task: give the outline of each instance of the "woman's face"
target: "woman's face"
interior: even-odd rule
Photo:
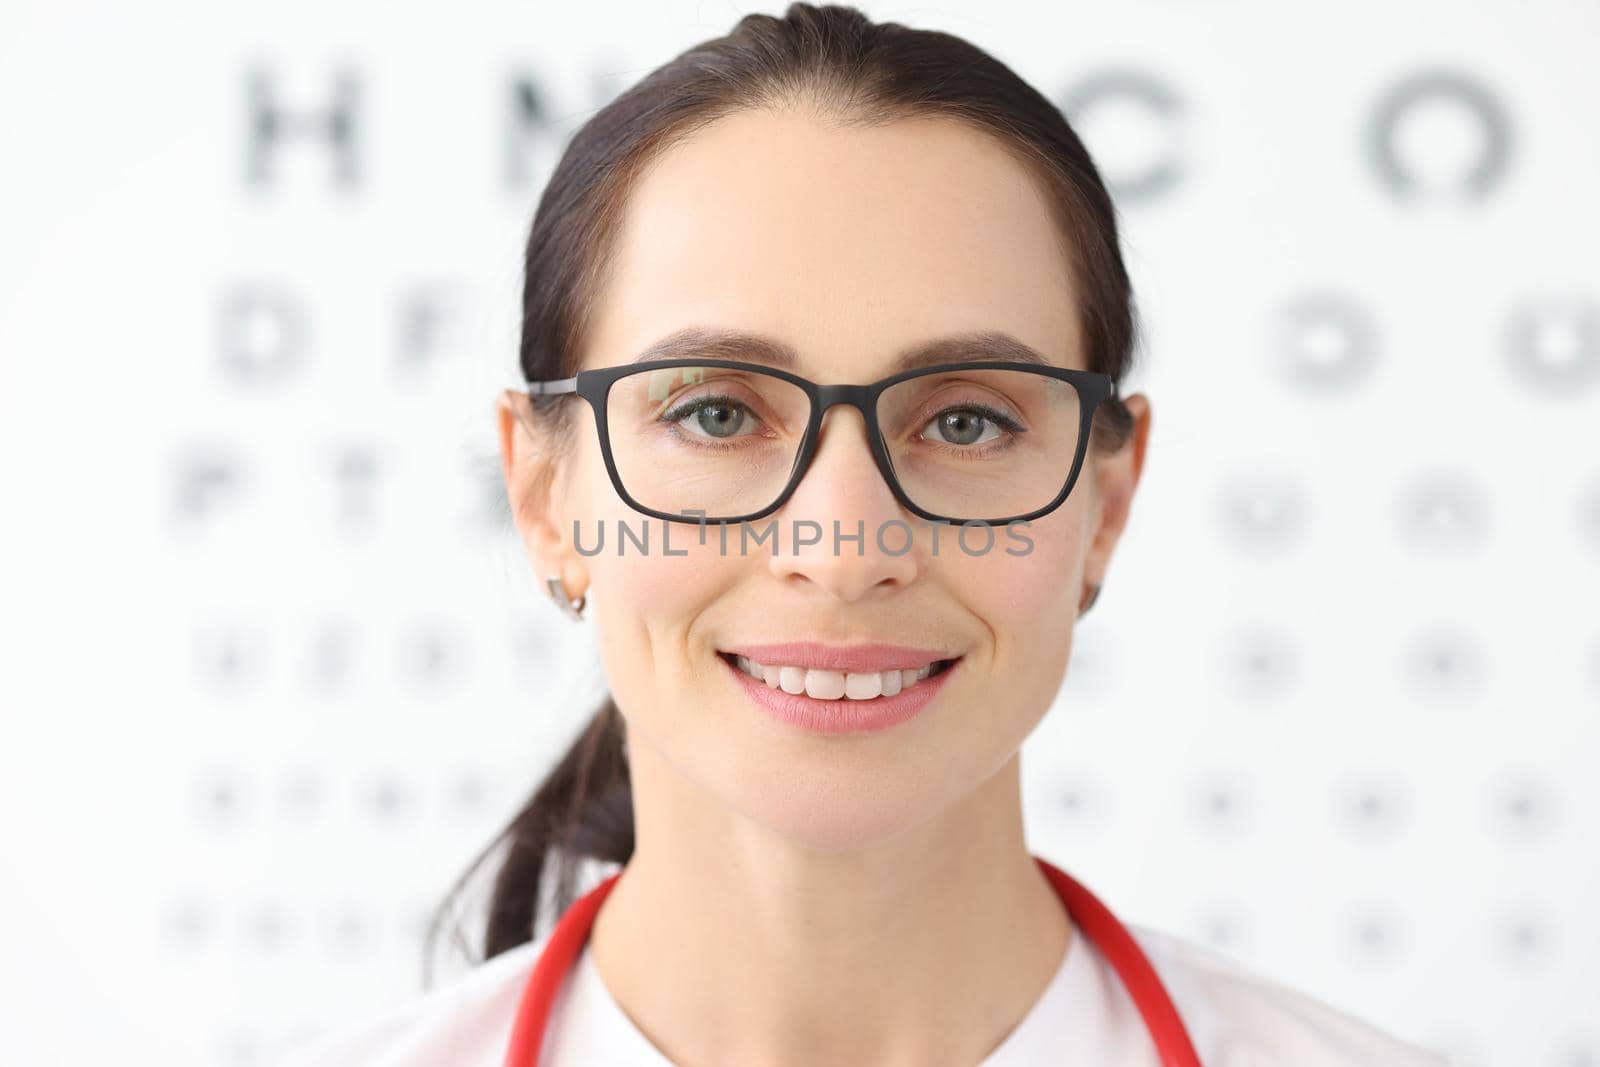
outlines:
[[[670,556],[661,551],[662,522],[632,511],[612,490],[588,405],[573,401],[575,442],[558,462],[551,495],[517,518],[539,575],[564,573],[571,592],[592,598],[602,660],[637,763],[644,747],[717,802],[809,847],[846,850],[914,825],[972,792],[1009,761],[1050,705],[1063,679],[1084,581],[1099,581],[1125,514],[1139,459],[1091,456],[1064,506],[1025,528],[1032,550],[999,528],[987,553],[963,552],[951,526],[937,532],[900,507],[874,464],[860,413],[846,405],[829,409],[810,469],[782,510],[752,525],[777,524],[779,545],[721,552],[715,528],[672,527]],[[631,192],[614,270],[607,279],[580,361],[583,368],[623,364],[657,340],[691,325],[755,333],[783,342],[800,354],[796,372],[820,383],[867,383],[887,375],[896,352],[945,335],[1000,330],[1033,347],[1062,367],[1086,368],[1070,279],[1054,225],[1027,172],[984,136],[951,122],[924,118],[871,129],[837,129],[803,113],[744,112],[726,118],[659,156]],[[718,652],[734,646],[810,640],[837,645],[884,643],[939,650],[962,658],[922,713],[886,729],[846,734],[810,733],[758,709]],[[882,552],[872,532],[894,519],[916,531],[909,551]],[[650,532],[649,552],[617,548],[621,524]],[[796,550],[789,534],[805,519],[824,530],[821,542]],[[847,533],[864,523],[865,543],[833,549],[834,521]],[[585,557],[573,549],[574,521],[588,549],[604,529],[605,551]],[[1135,397],[1139,450],[1147,424],[1141,397]],[[508,465],[512,493],[528,468]],[[905,542],[893,528],[884,539],[892,551]]]

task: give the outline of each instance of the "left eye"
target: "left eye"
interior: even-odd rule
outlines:
[[[941,443],[963,446],[985,443],[998,437],[1001,430],[1014,430],[1018,428],[1015,423],[996,412],[987,409],[971,407],[946,408],[927,423],[921,436],[927,438],[929,429],[938,434]],[[985,436],[985,431],[994,431],[993,436]]]

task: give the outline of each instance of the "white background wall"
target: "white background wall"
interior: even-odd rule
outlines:
[[[421,988],[420,921],[588,716],[601,683],[589,628],[569,625],[541,599],[504,514],[491,420],[495,391],[515,382],[521,246],[538,192],[566,137],[613,92],[750,9],[722,3],[104,4],[11,2],[0,22],[0,662],[0,1062],[258,1065],[292,1039],[409,996]],[[1126,391],[1147,391],[1156,415],[1144,481],[1101,601],[1081,626],[1066,687],[1023,755],[1032,843],[1135,921],[1215,944],[1255,967],[1472,1065],[1575,1067],[1600,1062],[1600,614],[1600,7],[1588,0],[1316,5],[1237,0],[1132,0],[1118,3],[866,4],[873,16],[967,35],[1063,104],[1117,191],[1148,349]],[[292,135],[267,151],[272,179],[249,183],[253,73],[294,116],[328,115],[346,75],[354,180],[341,184],[326,137]],[[1442,74],[1394,121],[1392,146],[1415,195],[1401,196],[1372,149],[1376,116],[1416,78]],[[533,86],[547,123],[518,122],[517,84]],[[1489,165],[1479,197],[1462,179]]]

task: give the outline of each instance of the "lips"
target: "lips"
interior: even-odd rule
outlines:
[[[771,666],[775,682],[781,683],[784,672],[790,672],[791,691],[766,681],[767,668],[760,679],[752,675],[750,658],[718,650],[717,658],[726,664],[726,675],[757,709],[786,724],[812,734],[840,735],[878,732],[914,718],[932,703],[956,672],[964,656],[926,661],[925,669],[891,668],[887,671],[853,672],[793,665]],[[881,690],[882,680],[892,674],[894,680],[904,682],[904,675],[910,675],[912,682],[893,692]],[[884,661],[881,646],[864,659],[869,663]],[[862,679],[863,674],[873,675],[880,692],[872,694],[873,679]],[[907,651],[901,647],[892,654],[903,659]],[[911,650],[919,658],[927,653]],[[820,653],[809,661],[818,663]],[[797,674],[803,681],[795,686]]]

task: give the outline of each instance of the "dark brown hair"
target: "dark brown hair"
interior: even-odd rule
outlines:
[[[576,373],[582,338],[608,267],[631,181],[654,156],[695,130],[734,111],[807,105],[843,125],[872,126],[911,116],[944,116],[987,134],[1029,168],[1048,202],[1074,287],[1089,369],[1122,378],[1128,373],[1138,338],[1137,317],[1119,246],[1115,208],[1092,160],[1058,108],[1001,62],[958,36],[873,20],[852,7],[792,3],[782,17],[748,14],[725,36],[696,45],[667,62],[600,109],[574,134],[540,198],[526,247],[520,364],[527,380],[564,378]],[[481,958],[489,958],[538,937],[547,857],[554,861],[555,887],[549,895],[551,922],[575,899],[579,862],[626,863],[634,849],[633,812],[623,721],[609,695],[576,740],[505,828],[483,848],[440,905],[429,931],[430,943],[471,877],[493,851],[504,852],[488,906]],[[1111,397],[1096,410],[1091,439],[1094,449],[1118,451],[1130,437],[1134,419],[1120,400]],[[537,409],[561,441],[568,409],[541,403]]]

